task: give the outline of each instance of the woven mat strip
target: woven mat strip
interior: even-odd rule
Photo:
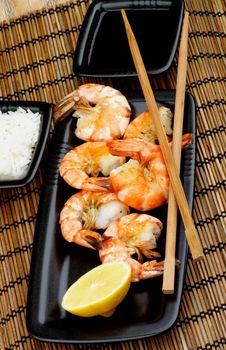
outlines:
[[[42,185],[44,160],[33,182],[21,189],[6,190],[0,191],[0,303],[2,348],[7,349],[129,349],[225,349],[225,231],[226,226],[225,195],[225,151],[226,147],[225,128],[225,66],[223,40],[225,30],[224,23],[225,18],[223,1],[214,2],[210,1],[192,0],[186,2],[186,7],[190,14],[190,23],[187,89],[196,98],[197,126],[197,159],[195,195],[193,217],[204,248],[205,260],[196,264],[189,258],[180,313],[174,328],[164,335],[144,340],[111,345],[66,345],[42,343],[33,339],[28,335],[25,322],[27,289],[34,232],[40,193]],[[76,43],[84,16],[91,1],[75,1],[63,6],[28,15],[0,26],[0,94],[2,100],[42,100],[54,103],[75,88],[78,84],[91,81],[87,78],[76,78],[72,71],[72,61]],[[177,54],[172,66],[166,74],[151,79],[154,88],[175,88],[176,80]],[[124,91],[132,88],[137,89],[139,85],[136,79],[129,78],[127,85],[115,80],[114,86]],[[105,79],[104,83],[112,85],[111,79]],[[103,83],[103,79],[92,79],[92,81]]]

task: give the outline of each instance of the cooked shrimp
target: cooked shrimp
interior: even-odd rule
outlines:
[[[150,250],[156,248],[156,242],[159,237],[161,233],[162,228],[162,224],[160,220],[152,216],[145,214],[132,213],[117,219],[107,228],[102,237],[115,238],[119,239],[125,242],[129,252],[130,252],[130,256],[137,252],[139,262],[142,261],[142,254],[149,258],[155,256],[159,256],[159,254]]]
[[[164,266],[164,261],[158,262],[156,260],[146,261],[144,264],[138,261],[131,257],[130,252],[130,248],[127,247],[126,242],[116,238],[109,238],[101,241],[100,243],[99,256],[102,263],[105,263],[113,261],[124,261],[128,263],[131,267],[132,273],[132,281],[137,282],[141,280],[152,278],[163,274]]]
[[[106,229],[112,221],[124,215],[128,214],[129,208],[124,204],[119,201],[115,193],[113,193],[80,191],[70,197],[65,204],[60,214],[60,222],[62,235],[67,241],[75,243],[82,246],[94,249],[93,245],[90,243],[101,241],[101,235],[93,230]]]
[[[76,136],[81,139],[87,141],[102,141],[120,138],[124,133],[130,119],[131,113],[131,108],[126,98],[117,90],[109,86],[97,84],[85,84],[78,87],[79,88],[67,96],[55,105],[54,110],[54,117],[55,122],[60,120],[71,113],[75,110],[77,111],[72,115],[78,118],[77,125],[75,132]]]
[[[110,177],[114,191],[117,193],[119,200],[131,207],[141,211],[146,211],[161,206],[167,201],[170,181],[161,150],[160,146],[140,140],[134,139],[129,139],[125,140],[117,140],[109,142],[108,145],[110,152],[115,155],[121,155],[133,158],[118,168],[111,171]],[[182,148],[190,144],[193,136],[190,134],[183,135]]]
[[[107,177],[113,169],[121,165],[125,162],[125,157],[114,156],[110,153],[108,148],[105,142],[86,142],[76,147],[67,153],[64,157],[60,164],[60,174],[69,185],[75,188],[80,189],[92,191],[96,191],[101,190],[106,191],[111,189],[111,181],[109,177]],[[99,173],[101,173],[106,177],[98,177]],[[93,177],[89,177],[90,174]]]
[[[139,115],[132,121],[131,121],[126,129],[125,133],[123,138],[126,139],[132,138],[136,138],[153,143],[156,143],[157,137],[157,135],[153,120],[151,115],[149,111],[145,111]],[[168,136],[172,135],[172,113],[170,109],[164,106],[160,106],[159,109],[160,117],[164,128],[166,133]]]

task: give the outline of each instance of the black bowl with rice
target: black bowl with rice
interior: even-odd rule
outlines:
[[[41,161],[46,144],[51,123],[52,113],[52,106],[46,102],[24,101],[0,101],[0,188],[12,188],[24,186],[33,180]]]

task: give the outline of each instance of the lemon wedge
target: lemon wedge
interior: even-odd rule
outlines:
[[[61,304],[65,310],[73,314],[84,317],[88,317],[100,315],[108,317],[112,315],[116,307],[124,298],[128,292],[131,282],[131,267],[126,262],[111,262],[100,265],[94,268],[82,276],[75,282],[71,285],[64,295]]]

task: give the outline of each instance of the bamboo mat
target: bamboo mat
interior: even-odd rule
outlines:
[[[185,5],[190,14],[190,26],[188,60],[187,91],[195,97],[197,121],[197,160],[195,194],[193,216],[204,249],[205,259],[194,264],[189,256],[180,313],[175,326],[163,335],[138,341],[100,345],[69,345],[43,343],[33,339],[28,334],[25,321],[27,289],[36,218],[43,178],[44,159],[34,180],[28,185],[20,189],[0,190],[0,281],[1,349],[68,349],[93,350],[172,349],[198,350],[211,349],[226,349],[225,328],[225,262],[226,190],[226,163],[225,158],[226,142],[225,77],[226,67],[224,58],[225,50],[225,9],[223,0],[188,0]],[[0,92],[1,100],[41,100],[53,103],[76,88],[77,84],[91,80],[76,78],[72,71],[73,54],[83,18],[91,1],[82,0],[68,3],[62,6],[30,14],[0,25]],[[152,78],[153,88],[175,88],[177,60],[177,56],[167,74]],[[126,91],[126,86],[121,86],[122,82],[115,81],[114,86]],[[136,78],[128,79],[129,86],[137,86]],[[106,79],[105,83],[112,83]]]
[[[66,0],[1,0],[0,3],[0,22],[8,20],[7,21],[16,17],[26,15],[31,12],[32,12],[46,8],[46,9],[52,7],[66,3]]]

